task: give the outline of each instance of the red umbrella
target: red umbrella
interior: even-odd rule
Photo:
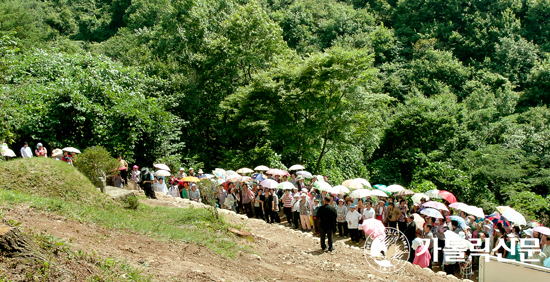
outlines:
[[[457,200],[456,198],[451,192],[443,190],[440,190],[439,193],[443,198],[444,199],[450,203],[454,203],[458,201]]]

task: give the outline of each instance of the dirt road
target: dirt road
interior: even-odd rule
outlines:
[[[320,251],[319,239],[307,234],[291,230],[279,224],[270,225],[260,220],[247,218],[227,211],[221,212],[226,219],[242,226],[253,234],[253,239],[238,238],[241,244],[248,246],[252,253],[241,252],[236,259],[230,259],[219,256],[206,247],[180,242],[166,242],[141,234],[124,230],[109,230],[92,224],[76,222],[54,214],[34,210],[19,206],[5,212],[5,218],[21,222],[23,228],[46,232],[69,242],[75,248],[86,252],[95,251],[101,256],[124,260],[129,264],[138,268],[157,281],[335,281],[401,281],[405,282],[418,281],[459,281],[453,276],[446,276],[408,264],[397,273],[385,274],[376,272],[367,265],[360,248],[347,246],[343,241],[336,242],[336,250],[331,253]],[[144,200],[143,204],[169,206],[176,208],[189,208],[189,201],[177,200],[163,196],[160,200]]]

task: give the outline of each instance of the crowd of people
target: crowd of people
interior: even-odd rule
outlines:
[[[516,225],[506,220],[493,220],[487,217],[478,217],[452,207],[451,202],[440,199],[441,208],[437,209],[441,216],[428,216],[422,210],[434,208],[425,206],[430,197],[422,198],[417,202],[412,202],[410,197],[380,196],[352,197],[345,193],[338,194],[318,188],[318,182],[330,183],[326,176],[314,176],[309,179],[297,174],[281,175],[273,175],[258,171],[250,176],[241,176],[247,181],[222,181],[211,175],[204,175],[201,169],[198,174],[189,169],[188,175],[183,168],[177,176],[172,175],[166,182],[162,176],[148,176],[153,191],[200,202],[202,198],[195,182],[180,181],[187,176],[192,176],[202,179],[206,178],[219,181],[216,191],[218,207],[231,210],[249,217],[255,217],[271,224],[283,224],[290,228],[312,233],[321,238],[321,249],[330,251],[334,249],[333,236],[343,239],[349,238],[348,244],[358,245],[366,240],[368,235],[363,232],[363,223],[370,219],[376,219],[385,226],[395,228],[404,234],[409,244],[409,261],[423,267],[438,267],[450,274],[460,273],[461,278],[472,277],[475,263],[481,255],[490,255],[520,261],[530,261],[533,265],[546,266],[550,263],[550,245],[549,234],[543,234],[525,226]],[[461,238],[475,243],[461,254],[461,261],[456,262],[447,258],[445,253],[450,247],[446,244],[448,230]],[[519,238],[530,238],[533,246],[541,251],[529,252],[521,251],[519,242]],[[279,183],[291,183],[293,188],[262,187],[261,182],[267,178]],[[138,180],[137,175],[132,174],[132,179]],[[418,239],[424,239],[420,245]],[[134,167],[134,173],[139,168]]]
[[[456,198],[452,201],[440,199],[435,206],[428,196],[415,199],[410,195],[395,197],[390,193],[375,196],[351,197],[350,193],[335,192],[319,186],[320,182],[331,184],[326,176],[305,176],[294,173],[270,174],[270,170],[243,173],[232,180],[226,179],[226,175],[206,174],[200,169],[196,173],[193,168],[181,168],[177,174],[158,175],[152,170],[134,165],[128,175],[129,164],[119,156],[119,169],[114,173],[113,182],[115,187],[143,190],[148,198],[156,198],[156,193],[202,202],[207,195],[202,195],[197,183],[206,178],[216,182],[217,207],[263,220],[271,224],[282,224],[320,237],[322,250],[334,251],[333,236],[347,240],[349,244],[358,245],[368,238],[364,224],[376,220],[385,227],[395,228],[403,233],[407,239],[409,251],[409,261],[422,267],[439,267],[449,274],[459,271],[461,278],[470,278],[473,274],[475,263],[482,256],[489,255],[550,267],[550,229],[536,224],[522,225],[508,221],[498,213],[483,217],[471,214],[457,207]],[[452,249],[449,243],[449,232],[455,233],[456,238],[472,242],[459,254],[460,262],[449,259],[445,252]],[[48,151],[39,143],[33,152],[26,142],[21,149],[22,158],[48,157]],[[74,164],[74,153],[57,151],[52,157],[70,164]],[[263,185],[267,179],[278,185]],[[528,239],[525,244],[519,244],[520,239]]]

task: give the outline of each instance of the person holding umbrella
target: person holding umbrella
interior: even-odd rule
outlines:
[[[317,213],[319,219],[320,227],[320,238],[321,248],[324,252],[327,246],[326,245],[325,238],[329,239],[328,240],[328,251],[331,252],[334,250],[333,245],[333,230],[335,229],[335,225],[337,214],[335,208],[330,205],[331,199],[330,197],[325,197],[323,200],[323,206],[320,207]]]

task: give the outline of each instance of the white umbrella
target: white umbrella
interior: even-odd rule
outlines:
[[[359,182],[365,186],[370,187],[368,188],[372,188],[371,184],[370,183],[370,182],[363,178],[355,178],[357,179],[353,179]]]
[[[158,176],[162,176],[167,177],[171,175],[169,171],[163,170],[159,170],[154,173]]]
[[[58,156],[63,155],[63,151],[60,149],[58,148],[54,150],[53,149],[52,154],[54,156]]]
[[[362,183],[357,180],[353,179],[351,179],[344,181],[341,185],[351,189],[364,189],[364,187]]]
[[[435,209],[448,211],[448,208],[443,204],[438,202],[432,201],[428,201],[430,202],[427,202],[422,206],[427,207],[435,208]]]
[[[301,175],[305,178],[310,179],[314,176],[309,172],[305,171],[299,171],[295,174],[300,175]]]
[[[217,183],[220,185],[226,182],[224,179],[217,179]]]
[[[392,193],[398,192],[404,190],[405,190],[405,188],[399,185],[393,184],[395,185],[391,185],[387,187],[386,188],[385,190]]]
[[[241,174],[245,174],[254,172],[255,171],[249,168],[241,168],[236,171],[236,172]]]
[[[501,213],[501,214],[509,210],[514,210],[514,209],[508,206],[497,206],[496,208],[499,213]]]
[[[525,225],[527,224],[526,220],[524,216],[518,212],[514,210],[508,210],[500,214],[504,217],[509,221],[519,225]]]
[[[358,190],[354,190],[350,195],[351,198],[360,198],[369,197],[371,191],[366,189],[356,189]]]
[[[262,165],[261,165],[256,167],[255,166],[254,170],[259,171],[266,171],[270,169],[266,166]]]
[[[219,175],[224,176],[222,177],[227,177],[227,174],[225,170],[220,168],[217,168],[213,171],[212,171],[214,175],[218,176]]]
[[[237,174],[233,174],[229,175],[226,179],[227,181],[234,182],[239,182],[241,180],[241,176]]]
[[[425,222],[424,218],[422,218],[419,214],[415,213],[413,213],[414,221],[418,230],[422,230],[423,227]]]
[[[170,171],[170,169],[167,165],[163,164],[159,164],[161,163],[157,164],[154,164],[153,167],[158,168],[156,169]],[[63,150],[65,150],[64,148]]]
[[[62,150],[67,152],[71,152],[80,154],[81,152],[77,149],[73,147],[65,147],[67,148],[63,148]]]
[[[306,168],[301,165],[297,164],[294,165],[293,165],[287,170],[292,171],[299,170],[303,170]]]
[[[259,183],[262,187],[271,188],[269,189],[277,188],[277,187],[279,183],[271,179],[267,179]]]
[[[3,156],[8,157],[16,157],[16,155],[13,150],[9,149],[4,149],[2,153]]]
[[[243,176],[238,180],[241,182],[247,182],[253,180],[251,177],[247,176]]]
[[[318,190],[323,191],[329,191],[332,187],[331,185],[323,181],[324,182],[318,181],[320,182],[317,182],[318,187],[317,188]]]
[[[234,175],[234,174],[238,174],[238,173],[232,170],[226,170],[225,172],[227,176]]]
[[[370,193],[371,196],[384,197],[389,197],[387,196],[389,195],[384,192],[380,190],[376,189],[377,190],[371,190]]]
[[[342,185],[336,185],[338,186],[334,186],[332,189],[338,193],[336,194],[346,194],[350,192],[350,190],[346,187]]]
[[[283,190],[291,190],[297,187],[295,185],[290,182],[286,181],[284,182],[279,183],[276,187]]]
[[[460,235],[452,231],[448,230],[444,232],[445,240],[445,248],[458,249],[469,249],[472,245],[472,243],[465,239],[460,237]]]
[[[449,206],[449,207],[454,208],[458,210],[463,211],[469,207],[467,204],[459,202],[454,202],[456,203],[451,203]]]
[[[439,190],[437,189],[432,189],[434,190],[430,190],[424,193],[427,195],[432,199],[443,199],[443,197],[439,194]]]
[[[415,194],[411,197],[414,204],[415,203],[420,204],[422,198],[423,198],[427,201],[430,200],[430,197],[422,193],[417,193]]]
[[[426,208],[419,212],[430,217],[437,218],[443,218],[443,216],[438,210],[431,208]]]
[[[485,215],[482,208],[477,207],[473,206],[469,206],[463,210],[465,213],[473,215],[477,217],[484,218],[485,216]]]

